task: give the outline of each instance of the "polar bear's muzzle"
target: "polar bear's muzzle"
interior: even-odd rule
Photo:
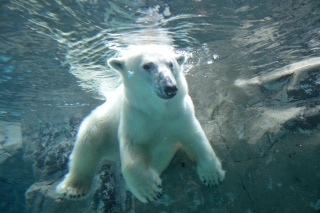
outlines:
[[[174,97],[178,92],[178,87],[177,89],[176,85],[167,85],[164,89],[164,91],[167,97],[170,98]]]
[[[160,98],[165,99],[170,99],[174,97],[178,92],[178,88],[177,87],[176,82],[172,75],[165,75],[164,73],[160,73],[158,81],[156,87],[156,93]]]

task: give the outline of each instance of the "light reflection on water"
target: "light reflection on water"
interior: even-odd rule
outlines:
[[[19,120],[26,109],[49,105],[63,106],[65,102],[61,100],[61,94],[70,102],[67,106],[71,104],[86,102],[78,86],[89,95],[102,99],[119,84],[118,76],[106,66],[106,59],[115,55],[118,50],[133,44],[158,44],[174,46],[177,50],[189,55],[189,61],[186,67],[200,74],[215,75],[220,64],[227,65],[227,70],[219,74],[222,79],[227,78],[230,82],[240,78],[249,78],[258,73],[269,72],[294,62],[319,55],[320,47],[319,24],[319,2],[315,1],[290,3],[286,1],[250,1],[246,2],[228,1],[174,1],[166,3],[149,1],[45,1],[41,2],[12,0],[5,2],[1,8],[1,34],[4,39],[0,42],[1,68],[1,110],[0,116],[4,118],[8,115]],[[212,73],[199,68],[203,64],[213,64]]]

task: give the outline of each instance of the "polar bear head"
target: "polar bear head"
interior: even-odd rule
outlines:
[[[108,60],[109,66],[120,73],[124,86],[125,90],[141,97],[150,96],[150,92],[158,97],[162,99],[172,99],[179,91],[178,81],[182,74],[181,67],[186,59],[184,55],[177,55],[166,48],[155,46],[140,46],[122,52],[122,56],[118,58],[112,58]]]

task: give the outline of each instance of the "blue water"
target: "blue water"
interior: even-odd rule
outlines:
[[[1,73],[1,118],[7,120],[20,120],[31,106],[41,104],[39,99],[46,99],[43,94],[34,95],[35,91],[41,93],[79,85],[85,90],[101,98],[97,81],[102,78],[107,79],[113,78],[115,74],[110,72],[105,63],[106,59],[114,54],[116,50],[129,44],[157,43],[175,46],[179,50],[193,55],[190,62],[196,65],[200,61],[212,61],[215,54],[228,65],[234,67],[236,74],[250,72],[266,72],[305,58],[319,55],[319,30],[318,1],[288,3],[287,1],[273,1],[269,2],[257,1],[191,1],[186,3],[178,1],[167,2],[133,1],[76,1],[62,2],[58,1],[35,3],[20,1],[3,1],[1,8],[1,53],[0,57]],[[107,87],[114,87],[114,83],[109,83]],[[64,105],[55,101],[51,104]],[[77,100],[72,100],[73,104],[77,104]]]
[[[130,45],[139,45],[149,43],[172,46],[179,52],[189,56],[185,71],[189,85],[200,121],[206,123],[210,116],[214,117],[220,111],[210,105],[217,100],[224,100],[221,96],[229,97],[227,91],[234,86],[237,79],[250,79],[256,76],[267,76],[284,67],[294,63],[320,56],[320,0],[277,1],[247,0],[242,1],[234,0],[187,0],[167,1],[137,0],[133,1],[65,0],[40,1],[2,0],[0,8],[0,121],[21,123],[22,127],[23,149],[23,161],[27,162],[25,171],[27,180],[23,181],[20,176],[7,178],[0,175],[0,179],[3,190],[0,194],[0,212],[26,212],[28,208],[25,203],[24,192],[35,182],[43,180],[57,180],[66,170],[65,158],[61,165],[49,174],[45,172],[47,160],[39,167],[48,150],[67,139],[71,145],[80,120],[96,106],[103,102],[119,83],[119,77],[107,67],[106,60],[117,54],[117,51]],[[290,103],[283,103],[281,94],[275,98],[275,88],[286,88],[286,76],[279,77],[276,85],[258,85],[254,90],[261,90],[264,96],[243,104],[243,108],[254,105],[263,108],[276,105],[269,97],[279,100],[278,105],[284,108],[306,106],[306,110],[319,105],[319,74],[312,72],[312,82],[305,80],[309,88],[306,93],[289,93]],[[319,166],[314,166],[319,170],[314,172],[314,185],[308,187],[317,187],[311,192],[305,189],[309,197],[300,197],[312,213],[320,210]],[[300,128],[311,137],[318,134],[318,108],[315,108],[313,125],[293,121],[294,125],[301,125],[294,129],[289,122],[285,124],[293,134]],[[249,212],[266,212],[266,208],[256,205],[255,194],[251,191],[251,203],[245,209]],[[169,209],[160,212],[191,212],[172,205]],[[230,207],[219,211],[217,206],[210,208],[216,212],[237,212],[230,203]],[[244,124],[238,125],[235,130],[241,140],[246,137],[240,128],[246,128]],[[294,204],[290,203],[289,207],[281,212],[293,212]],[[313,149],[319,153],[319,144],[313,143]],[[319,164],[318,158],[312,160],[312,165]],[[292,193],[298,193],[304,190],[299,187],[299,191],[291,189]],[[233,193],[229,192],[229,202],[232,202]],[[200,207],[191,211],[201,213]],[[213,112],[207,112],[211,106]]]

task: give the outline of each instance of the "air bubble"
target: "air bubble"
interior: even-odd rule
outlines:
[[[212,56],[214,60],[218,59],[219,57],[220,56],[216,54],[212,54],[214,55]]]

